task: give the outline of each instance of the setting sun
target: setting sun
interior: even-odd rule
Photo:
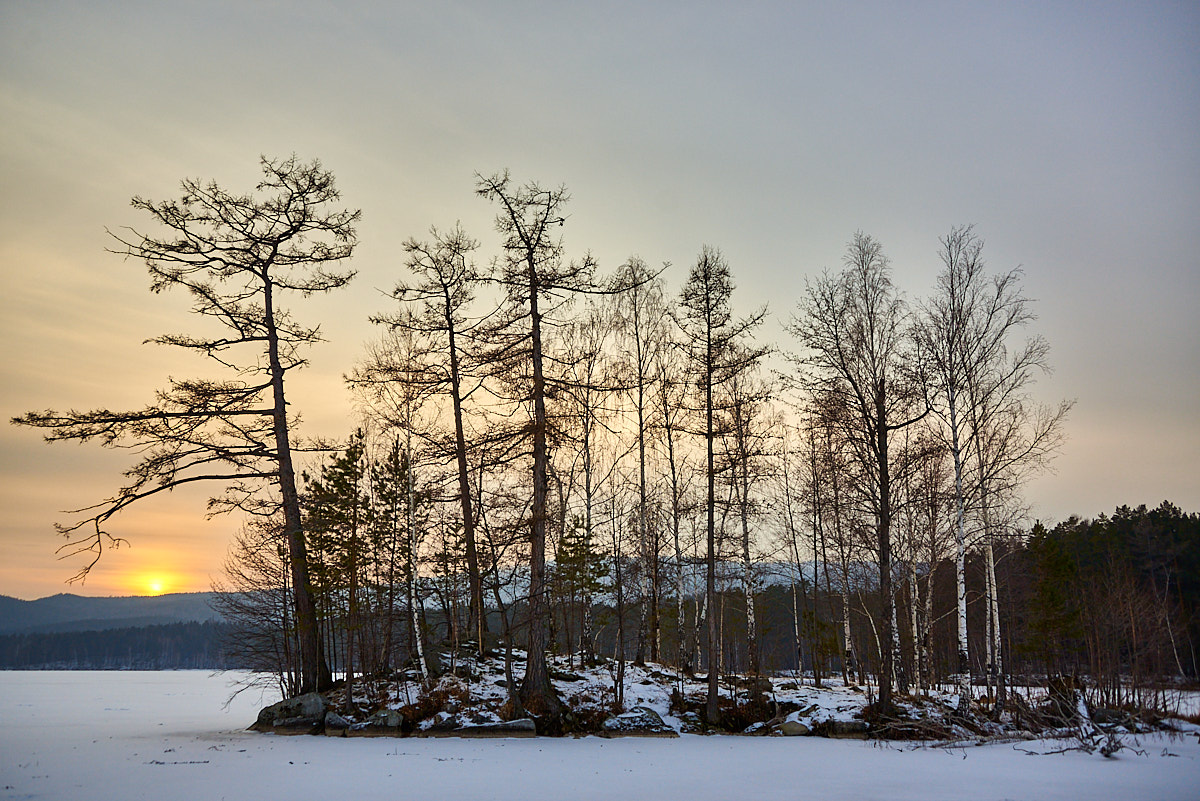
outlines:
[[[160,595],[166,593],[169,585],[167,580],[160,576],[148,576],[141,583],[147,595]]]

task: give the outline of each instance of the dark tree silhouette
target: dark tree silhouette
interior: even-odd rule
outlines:
[[[874,516],[881,602],[879,708],[885,715],[891,713],[895,653],[893,614],[891,525],[893,513],[892,458],[890,451],[890,434],[921,419],[928,410],[912,413],[921,391],[912,378],[913,357],[906,337],[907,309],[890,279],[890,266],[879,242],[859,231],[847,248],[844,271],[836,276],[826,275],[810,286],[788,328],[809,351],[804,363],[807,381],[816,392],[839,409],[845,435],[864,474],[862,494]]]
[[[75,577],[83,579],[107,546],[121,541],[103,528],[114,515],[139,500],[195,482],[217,482],[226,486],[225,494],[209,502],[211,511],[238,509],[256,513],[282,506],[301,655],[301,691],[324,688],[332,682],[316,621],[292,455],[293,443],[285,393],[285,375],[305,364],[301,349],[320,340],[319,329],[299,326],[280,303],[291,292],[305,297],[344,286],[355,274],[339,266],[354,250],[359,212],[332,207],[340,198],[333,175],[317,161],[302,164],[294,156],[281,160],[261,159],[263,177],[253,194],[231,194],[213,182],[185,179],[180,199],[156,203],[136,196],[131,203],[167,230],[161,239],[134,230],[112,235],[118,244],[113,252],[142,259],[148,267],[153,293],[182,288],[193,300],[193,312],[222,326],[224,333],[208,336],[169,334],[150,340],[203,354],[234,374],[229,380],[170,380],[170,388],[158,391],[154,403],[137,411],[30,412],[12,422],[46,430],[46,441],[98,441],[104,446],[131,450],[141,457],[125,474],[130,481],[107,500],[77,511],[85,517],[57,527],[69,540],[60,550],[65,555],[90,554],[91,560]],[[265,482],[275,483],[280,497],[266,500],[261,494]]]
[[[742,320],[733,318],[730,301],[734,287],[727,262],[718,249],[704,245],[681,293],[677,322],[685,336],[688,359],[701,405],[699,409],[704,419],[703,435],[706,443],[707,472],[706,600],[708,620],[708,688],[706,712],[709,725],[715,725],[719,719],[718,692],[719,667],[717,657],[719,646],[718,607],[716,589],[716,477],[715,442],[719,435],[716,387],[753,364],[764,354],[761,349],[739,347],[765,316],[765,308]]]
[[[503,256],[497,260],[495,279],[506,293],[506,302],[493,333],[498,345],[490,355],[494,363],[514,377],[529,408],[533,492],[530,511],[529,648],[526,671],[521,688],[521,700],[526,710],[541,719],[548,731],[558,728],[562,709],[548,674],[546,651],[550,645],[549,628],[550,611],[545,564],[549,467],[547,408],[546,403],[550,389],[544,363],[547,354],[546,335],[555,324],[554,313],[576,293],[593,289],[594,264],[589,256],[578,262],[564,261],[561,238],[558,231],[565,220],[563,209],[569,197],[564,187],[547,190],[535,183],[515,187],[506,171],[487,177],[477,175],[476,194],[497,204],[496,228],[503,238]]]

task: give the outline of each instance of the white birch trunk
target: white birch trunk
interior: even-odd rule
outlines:
[[[424,651],[423,634],[420,623],[417,594],[415,590],[417,575],[417,548],[415,530],[415,498],[412,457],[411,433],[406,439],[408,512],[408,537],[411,560],[408,587],[413,632],[418,655],[419,666],[423,682],[428,682],[430,677],[428,665]]]
[[[990,670],[993,674],[998,684],[1003,671],[1001,634],[998,603],[998,584],[996,578],[994,553],[992,544],[989,540],[985,547],[986,566],[988,577],[988,601],[990,625],[989,660]]]
[[[956,390],[952,381],[948,396],[955,480],[956,521],[955,530],[956,560],[957,631],[958,646],[957,650],[958,706],[960,711],[967,711],[971,698],[967,621],[967,592],[965,574],[966,539],[965,528],[965,501],[963,487],[963,463],[956,408]]]
[[[919,584],[917,579],[915,562],[910,558],[908,576],[910,595],[910,630],[913,643],[914,665],[913,685],[916,689],[918,694],[924,694],[924,675],[922,662],[924,654],[919,622]]]
[[[843,586],[841,595],[842,605],[843,631],[843,657],[846,669],[848,675],[856,670],[857,666],[854,659],[850,626],[850,610],[849,593],[847,587]]]

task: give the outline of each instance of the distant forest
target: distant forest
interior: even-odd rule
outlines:
[[[0,635],[0,670],[111,670],[234,669],[246,666],[226,656],[232,626],[210,621],[108,629],[104,630],[6,635]]]

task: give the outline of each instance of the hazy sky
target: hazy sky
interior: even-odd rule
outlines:
[[[495,254],[490,206],[473,195],[473,173],[510,168],[516,179],[567,185],[574,197],[564,235],[570,256],[591,251],[606,270],[636,253],[652,264],[672,262],[667,281],[676,289],[703,243],[720,246],[731,265],[742,310],[766,303],[775,317],[766,334],[786,347],[780,328],[810,277],[839,266],[847,240],[860,229],[881,240],[905,295],[916,300],[934,288],[938,239],[956,224],[975,223],[993,271],[1022,266],[1056,370],[1037,385],[1041,400],[1077,399],[1056,473],[1028,486],[1036,516],[1049,521],[1166,499],[1200,512],[1200,6],[1192,2],[929,4],[676,3],[18,2],[0,3],[0,411],[5,419],[35,408],[140,407],[168,377],[202,371],[200,363],[142,340],[189,327],[184,298],[150,295],[144,265],[106,253],[106,229],[148,224],[128,203],[135,194],[159,200],[177,196],[181,177],[213,178],[239,192],[256,182],[258,154],[318,158],[336,174],[346,204],[364,210],[352,288],[301,307],[300,318],[321,323],[327,338],[291,391],[308,433],[342,437],[353,425],[341,378],[374,335],[366,315],[390,307],[383,295],[399,275],[402,239],[459,221]],[[0,594],[31,598],[63,591],[73,566],[53,559],[58,511],[96,502],[117,486],[128,459],[92,446],[44,445],[35,431],[3,425],[0,439]],[[133,545],[109,555],[78,593],[141,594],[156,575],[172,590],[203,590],[219,569],[235,520],[202,521],[205,492],[167,497],[121,515],[110,527]]]

